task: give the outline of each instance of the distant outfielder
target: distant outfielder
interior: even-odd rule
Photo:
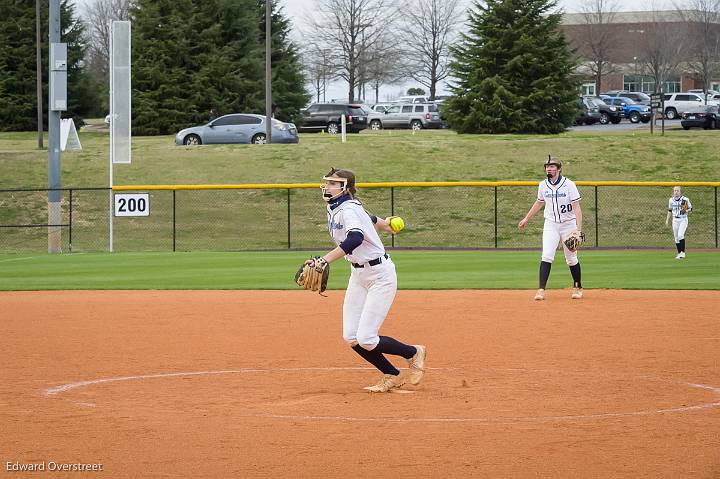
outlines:
[[[402,387],[406,379],[386,358],[385,353],[406,358],[410,370],[408,379],[411,384],[418,384],[423,377],[426,352],[426,346],[404,344],[391,337],[379,335],[379,331],[393,302],[397,289],[396,270],[379,237],[378,231],[393,233],[400,231],[404,225],[398,218],[390,217],[384,219],[369,215],[356,197],[355,176],[351,171],[333,168],[323,179],[322,193],[327,205],[328,230],[337,247],[323,256],[308,259],[296,276],[296,282],[307,289],[318,290],[313,286],[327,281],[328,264],[344,257],[351,265],[351,273],[343,304],[343,337],[358,354],[382,372],[383,376],[377,384],[364,388],[372,392],[386,392]],[[305,277],[313,284],[309,287],[305,283]],[[316,271],[307,271],[311,267]]]
[[[684,259],[686,254],[685,251],[685,233],[688,226],[688,215],[692,210],[692,205],[688,197],[682,195],[681,187],[676,185],[673,189],[673,196],[669,198],[668,207],[668,211],[665,222],[666,227],[669,223],[670,218],[672,215],[672,228],[678,253],[675,258],[678,259]]]
[[[565,257],[573,279],[573,286],[572,299],[581,299],[583,295],[581,280],[581,270],[576,250],[582,245],[584,238],[582,231],[582,213],[580,205],[580,194],[574,182],[561,175],[562,165],[560,161],[549,156],[544,166],[548,178],[539,183],[537,199],[523,219],[519,222],[518,227],[522,232],[526,225],[544,205],[545,220],[543,234],[543,249],[539,273],[539,288],[534,298],[536,300],[544,300],[546,286],[558,244],[562,242]]]

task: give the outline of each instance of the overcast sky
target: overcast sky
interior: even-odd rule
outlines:
[[[282,5],[287,17],[291,19],[295,27],[303,28],[303,20],[317,8],[318,0],[274,0]],[[674,9],[673,0],[617,0],[614,9],[620,11],[639,11],[657,9]],[[404,94],[408,87],[421,85],[407,84],[381,87],[380,101],[384,101],[392,97],[396,97]],[[569,13],[583,11],[583,5],[588,5],[588,0],[559,0],[558,6]],[[326,94],[326,99],[347,97],[347,84],[338,82],[332,85]],[[374,92],[367,91],[367,102],[374,102]],[[465,6],[473,4],[472,0],[464,0]],[[444,84],[438,94],[446,93]],[[682,3],[684,0],[679,0],[675,3]],[[406,3],[406,0],[397,0]],[[593,4],[593,0],[589,0]]]
[[[295,28],[302,29],[305,18],[318,8],[319,0],[273,0],[283,6],[284,13],[292,22]],[[616,0],[616,10],[623,11],[637,11],[657,9],[673,9],[673,0]],[[380,100],[384,101],[390,98],[402,95],[408,87],[421,85],[407,84],[381,87]],[[557,5],[568,13],[582,11],[583,6],[589,1],[594,3],[593,0],[559,0]],[[342,83],[336,83],[329,88],[326,95],[326,99],[347,97],[347,85]],[[75,0],[82,16],[85,5],[92,2],[92,0]],[[367,101],[374,102],[374,95],[368,91]],[[466,6],[473,4],[472,0],[461,0]],[[441,84],[439,94],[446,93],[445,86]],[[687,3],[690,0],[676,0],[678,4]],[[408,4],[407,0],[394,0]],[[299,39],[299,35],[295,34],[294,38]]]

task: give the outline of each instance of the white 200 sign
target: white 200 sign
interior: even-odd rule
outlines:
[[[149,194],[115,194],[114,199],[114,206],[115,216],[149,216],[150,209],[149,200]]]

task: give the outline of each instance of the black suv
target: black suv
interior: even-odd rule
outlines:
[[[601,115],[598,107],[592,99],[580,97],[577,101],[577,112],[575,122],[578,126],[583,124],[589,125],[593,124],[601,120]]]
[[[341,126],[341,117],[344,113],[346,120],[346,131],[352,133],[356,133],[368,127],[368,122],[367,113],[362,109],[362,105],[358,104],[336,103],[315,103],[302,112],[301,124],[299,127],[299,132],[314,132],[325,131],[330,134],[336,134],[340,132]]]

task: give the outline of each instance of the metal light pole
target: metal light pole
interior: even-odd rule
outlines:
[[[36,10],[36,86],[37,108],[38,147],[38,149],[43,149],[43,132],[44,128],[43,117],[42,79],[41,52],[41,31],[40,8],[40,0],[36,0],[35,4]]]
[[[636,88],[635,91],[641,91],[642,86],[638,84],[638,67],[637,56],[633,57],[635,69],[634,74],[634,80]]]
[[[266,142],[269,144],[272,140],[272,94],[271,77],[272,73],[271,68],[271,45],[272,47],[271,36],[272,4],[271,0],[266,0],[266,17],[265,21],[266,33],[266,46],[265,53],[266,57],[265,61],[266,103]]]
[[[63,86],[55,82],[53,70],[67,68],[62,62],[62,47],[58,47],[57,51],[59,60],[54,65],[56,46],[60,46],[60,0],[49,0],[49,76],[48,141],[48,253],[61,253],[61,247],[61,218],[61,194],[59,190],[61,183],[60,121],[61,111],[66,108],[66,103],[56,102],[55,93],[60,99],[64,96],[62,91],[55,92],[55,86]]]

